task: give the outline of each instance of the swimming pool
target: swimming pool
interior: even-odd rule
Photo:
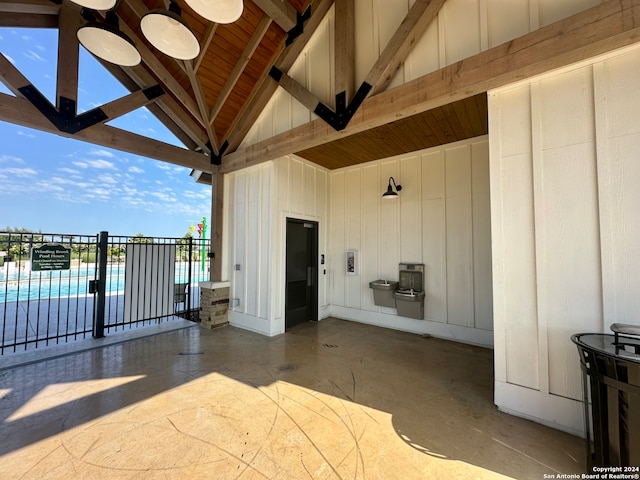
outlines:
[[[88,296],[93,296],[89,291],[89,282],[96,277],[95,264],[88,264],[66,270],[54,271],[30,271],[14,269],[0,269],[0,303],[55,298],[62,298]],[[125,293],[125,264],[107,265],[106,290],[107,294]],[[188,267],[183,264],[176,264],[174,283],[186,283],[188,276]],[[192,282],[204,280],[196,269],[192,269]]]

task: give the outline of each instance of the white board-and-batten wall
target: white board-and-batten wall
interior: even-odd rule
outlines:
[[[429,198],[428,157],[442,155],[448,147],[432,152],[422,152],[331,173],[291,156],[226,176],[225,207],[226,271],[239,304],[230,311],[230,322],[268,335],[277,334],[284,330],[284,219],[287,214],[320,222],[320,252],[327,252],[328,275],[321,279],[320,319],[327,315],[373,316],[376,323],[414,331],[417,320],[398,320],[392,312],[374,308],[366,286],[370,277],[393,276],[399,261],[423,260],[427,265],[427,288],[440,292],[436,297],[428,292],[424,325],[440,328],[439,333],[473,332],[473,342],[490,344],[490,323],[482,313],[494,308],[496,400],[501,409],[581,435],[582,431],[578,358],[568,339],[570,332],[600,330],[612,318],[631,319],[618,312],[637,313],[636,296],[628,294],[634,274],[636,226],[626,224],[634,214],[629,192],[606,195],[602,190],[607,184],[610,192],[630,185],[625,180],[633,164],[601,163],[600,150],[606,147],[614,159],[620,142],[600,139],[610,124],[627,129],[625,101],[611,106],[607,98],[595,97],[602,75],[593,74],[591,83],[573,79],[566,98],[553,94],[552,80],[490,92],[490,148],[492,237],[478,235],[474,228],[482,224],[471,194],[471,216],[462,216],[460,222],[471,226],[467,237],[447,236],[447,208],[461,208],[454,198],[445,209],[445,237],[435,235],[427,226],[443,221],[435,212],[436,198]],[[447,0],[434,22],[418,40],[388,89],[601,3],[595,0]],[[363,80],[413,2],[405,0],[356,0],[356,86]],[[334,102],[333,8],[289,74],[330,106]],[[282,89],[278,90],[244,141],[244,145],[256,143],[317,118]],[[402,192],[402,204],[414,217],[394,206],[369,205],[386,187],[387,175],[396,172],[403,186],[416,181],[408,172],[420,171],[420,185]],[[492,242],[493,280],[486,286],[478,275],[488,268],[476,268],[475,242],[482,244],[482,237]],[[466,277],[443,255],[438,266],[432,263],[437,249],[463,251],[471,244]],[[345,248],[360,248],[361,273],[357,278],[340,276]],[[324,196],[324,204],[301,208],[298,177],[309,183],[312,170],[315,196]],[[571,152],[572,161],[552,163],[550,155],[581,148],[588,152],[592,141],[598,156],[590,159]],[[466,278],[459,307],[442,298],[442,292],[453,295],[452,284]],[[380,232],[389,221],[405,231],[390,237]],[[493,290],[494,301],[476,304],[475,295]],[[593,103],[576,113],[573,101],[587,101],[591,90]],[[530,160],[519,158],[528,142]],[[601,137],[587,141],[589,128]],[[473,149],[474,139],[467,144],[473,166]],[[345,188],[350,180],[356,180],[357,190]],[[357,210],[369,221],[351,218]],[[592,212],[576,218],[576,208]],[[603,107],[611,119],[604,127]],[[283,189],[287,190],[288,202],[282,202]],[[242,269],[233,269],[238,258]],[[541,137],[539,121],[545,124]],[[567,76],[558,85],[565,86]]]
[[[489,101],[495,345],[495,402],[502,410],[526,416],[580,435],[584,434],[581,375],[577,347],[569,340],[572,334],[590,332],[610,332],[610,325],[615,322],[640,324],[640,212],[640,85],[637,80],[640,66],[640,47],[635,47],[489,93]]]
[[[231,281],[229,318],[230,324],[270,336],[285,332],[284,303],[285,287],[286,221],[288,217],[318,222],[319,228],[319,252],[325,252],[327,243],[326,221],[327,207],[328,171],[294,156],[289,156],[225,175],[225,185],[223,239],[225,258],[222,265],[224,277]],[[320,319],[327,316],[326,276],[318,277],[318,313]]]
[[[488,139],[481,137],[330,172],[329,257],[330,313],[337,317],[411,332],[422,333],[487,346],[493,345],[492,322],[491,254]],[[425,320],[397,316],[397,309],[375,305],[369,282],[378,279],[398,281],[400,262],[425,264]],[[347,250],[358,251],[359,268],[357,275],[345,275],[344,257]],[[382,199],[391,176],[403,187],[398,198],[391,200]]]
[[[225,175],[225,250],[228,255],[223,267],[231,284],[230,324],[268,335],[284,333],[285,233],[287,217],[316,221],[319,225],[319,254],[325,256],[325,265],[318,264],[319,305],[318,318],[333,316],[412,332],[421,333],[487,346],[493,345],[492,321],[491,252],[488,139],[482,137],[338,170],[328,171],[293,155]],[[425,320],[398,317],[396,309],[376,306],[368,282],[381,278],[397,281],[399,262],[425,263]],[[390,201],[381,199],[391,175],[403,186],[399,199]],[[345,267],[346,250],[358,251],[358,275],[347,275]]]

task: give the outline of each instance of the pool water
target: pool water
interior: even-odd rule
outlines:
[[[36,271],[29,272],[13,270],[8,272],[0,269],[0,303],[56,298],[74,297],[92,295],[89,291],[89,282],[95,279],[96,274],[94,265],[58,271]],[[125,265],[109,265],[107,269],[106,292],[110,294],[124,293],[125,287]],[[186,270],[176,269],[175,282],[180,283],[186,282],[187,277]]]

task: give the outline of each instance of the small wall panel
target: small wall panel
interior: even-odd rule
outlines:
[[[408,156],[399,160],[400,172],[398,180],[404,188],[401,190],[402,200],[402,207],[400,211],[400,225],[401,237],[400,254],[402,261],[422,261],[422,245],[421,236],[422,232],[421,219],[421,182],[419,156]]]
[[[345,243],[346,249],[356,249],[359,253],[358,259],[360,264],[357,267],[357,275],[347,276],[345,280],[346,284],[346,306],[350,308],[361,308],[361,288],[363,280],[361,269],[362,262],[367,260],[363,258],[361,250],[361,239],[362,199],[361,170],[348,170],[345,175],[346,184],[345,187]]]
[[[544,189],[536,192],[541,201],[535,204],[542,212],[537,221],[539,259],[538,276],[540,307],[539,315],[545,319],[549,354],[549,388],[551,393],[580,400],[582,394],[580,369],[569,338],[572,334],[584,331],[598,331],[601,325],[602,305],[600,258],[598,231],[596,171],[593,144],[581,144],[544,152],[542,170]]]
[[[440,27],[443,31],[440,38],[444,39],[444,49],[446,66],[458,61],[476,54],[480,52],[480,11],[478,2],[470,2],[467,0],[447,0],[441,9],[439,15]]]
[[[367,283],[380,277],[379,246],[380,229],[379,218],[379,212],[381,199],[379,165],[375,164],[362,167],[362,180],[363,184],[362,195],[362,204],[368,208],[361,209],[362,221],[361,258],[361,275],[363,284],[362,303],[362,309],[370,311],[377,311],[378,307],[374,303],[373,294]]]
[[[538,5],[540,27],[545,26],[600,4],[600,0],[564,0],[560,1],[556,0],[535,0]]]
[[[334,106],[334,96],[334,51],[331,47],[334,33],[334,16],[335,7],[331,7],[329,14],[321,22],[307,46],[307,81],[306,88],[322,101],[328,105]]]
[[[246,172],[241,172],[235,175],[234,202],[234,215],[235,217],[233,237],[232,241],[234,246],[233,259],[231,263],[232,275],[231,280],[232,282],[233,298],[240,298],[240,305],[234,309],[245,312],[247,298],[246,293],[245,277],[247,238],[247,227],[246,223],[247,207],[247,177]],[[235,270],[235,265],[240,265],[240,270]]]
[[[273,169],[270,165],[262,165],[260,169],[260,193],[259,202],[257,206],[259,213],[259,233],[260,231],[258,250],[259,254],[258,269],[258,307],[257,316],[264,318],[269,318],[269,304],[271,299],[269,298],[270,260],[270,256],[272,241],[271,237],[273,220],[271,195],[272,191],[272,173]]]
[[[303,171],[303,184],[304,192],[303,190],[304,202],[304,213],[309,216],[316,216],[316,169],[312,164],[305,163]]]
[[[487,4],[487,24],[488,47],[491,48],[528,33],[530,28],[530,1],[536,0],[485,0]]]
[[[471,167],[469,145],[447,149],[445,153],[446,223],[447,259],[447,301],[448,323],[470,327],[474,325],[472,235],[471,177]]]
[[[246,243],[247,253],[244,264],[242,268],[245,272],[247,293],[244,312],[255,317],[258,313],[259,277],[260,237],[260,215],[259,203],[261,187],[260,169],[253,169],[248,172],[248,182],[247,195],[248,199]]]
[[[540,81],[540,94],[539,98],[540,112],[540,118],[544,119],[544,125],[534,125],[533,128],[541,128],[543,132],[540,148],[544,150],[591,141],[594,137],[593,100],[593,85],[591,68],[580,68],[561,75],[548,78]]]
[[[446,258],[446,229],[445,206],[445,165],[444,150],[440,149],[421,155],[422,177],[422,222],[423,262],[425,266],[425,318],[432,321],[447,323]]]
[[[533,211],[533,176],[530,153],[502,158],[500,168],[500,196],[506,200],[501,205],[500,214],[496,215],[499,224],[494,225],[493,235],[501,235],[505,251],[500,251],[502,268],[500,272],[493,271],[495,280],[494,285],[499,285],[498,296],[494,296],[496,303],[500,302],[504,313],[505,345],[500,347],[506,349],[506,382],[536,389],[539,388],[539,359],[535,251],[535,231]],[[501,227],[508,224],[509,228]]]
[[[304,214],[305,196],[304,171],[304,163],[297,159],[289,159],[289,182],[288,187],[290,194],[290,202],[286,209],[292,213],[297,214]]]
[[[346,289],[345,261],[346,249],[352,247],[348,247],[345,242],[346,235],[345,230],[346,207],[345,200],[345,172],[340,172],[332,176],[330,184],[330,207],[331,231],[329,236],[331,240],[331,252],[329,258],[331,293],[331,303],[342,306],[346,306],[345,287]]]
[[[489,158],[487,141],[471,144],[472,182],[473,254],[474,298],[474,327],[493,331],[493,308],[492,285],[487,279],[492,278],[491,267],[491,228],[490,205],[489,176]]]
[[[380,236],[381,248],[380,252],[381,262],[381,275],[385,278],[398,278],[398,263],[403,260],[400,257],[400,202],[391,200],[380,200],[380,215],[381,223]],[[386,189],[389,177],[398,178],[398,163],[395,161],[389,162],[381,163],[380,168],[381,177],[383,185],[381,189],[381,195]]]

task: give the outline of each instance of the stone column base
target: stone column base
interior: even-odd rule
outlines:
[[[228,324],[229,294],[230,282],[199,282],[200,292],[200,310],[199,314],[200,320],[200,325],[202,328],[211,329]]]

